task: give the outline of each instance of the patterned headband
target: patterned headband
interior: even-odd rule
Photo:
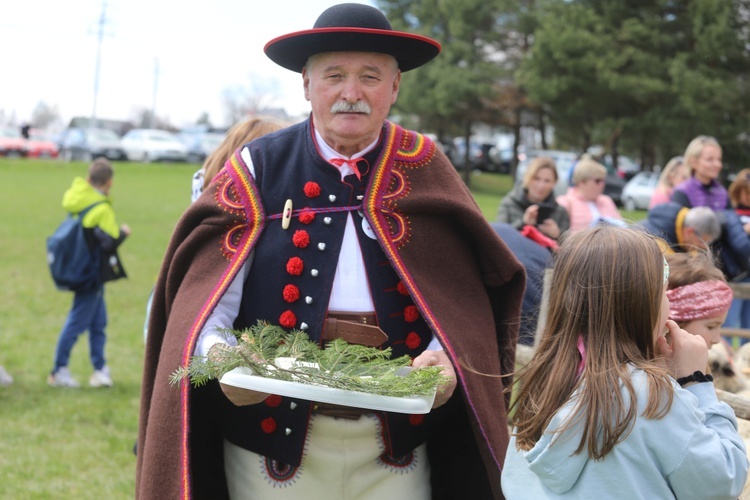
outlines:
[[[727,311],[732,303],[733,295],[732,289],[722,280],[707,280],[687,285],[668,290],[666,293],[670,303],[670,319],[677,321],[690,321],[715,317]]]

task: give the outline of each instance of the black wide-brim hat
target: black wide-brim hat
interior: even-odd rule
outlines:
[[[295,32],[275,38],[266,44],[264,51],[271,60],[283,67],[296,72],[301,72],[309,57],[319,53],[348,51],[384,53],[392,56],[397,60],[400,71],[408,71],[423,65],[437,56],[442,46],[436,41],[424,36],[393,30],[391,24],[381,11],[368,5],[349,3],[344,3],[327,8],[316,20],[313,29]]]

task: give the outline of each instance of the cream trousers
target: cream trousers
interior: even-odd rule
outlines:
[[[426,454],[426,446],[422,445],[413,452],[413,458],[398,464],[382,460],[383,447],[380,437],[380,425],[376,416],[366,415],[357,420],[338,419],[321,415],[312,415],[302,462],[299,468],[289,468],[282,470],[272,461],[224,440],[225,469],[230,496],[234,500],[284,500],[288,499],[319,500],[429,500],[431,496],[430,481],[430,470]]]

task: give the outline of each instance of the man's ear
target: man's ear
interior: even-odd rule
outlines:
[[[395,104],[396,100],[397,100],[400,84],[401,78],[401,74],[402,74],[400,70],[397,70],[397,73],[393,81],[392,98],[392,100],[391,105]]]
[[[303,84],[304,92],[304,96],[307,101],[310,101],[309,80],[309,75],[307,71],[307,67],[305,66],[302,70]]]

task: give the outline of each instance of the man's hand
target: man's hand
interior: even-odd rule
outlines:
[[[432,408],[434,409],[440,407],[448,401],[456,388],[457,382],[456,374],[454,368],[445,352],[441,350],[436,351],[430,350],[426,350],[413,360],[412,367],[417,368],[429,366],[442,366],[442,374],[450,378],[446,383],[438,387],[435,399]]]
[[[227,398],[236,406],[243,406],[261,403],[269,396],[269,394],[237,387],[220,383],[221,388]]]
[[[255,404],[262,402],[269,396],[269,394],[233,386],[220,383],[221,388],[226,397],[236,406],[243,406]],[[237,348],[220,342],[212,345],[208,352],[208,357],[215,362],[222,362],[224,357],[230,352]]]

